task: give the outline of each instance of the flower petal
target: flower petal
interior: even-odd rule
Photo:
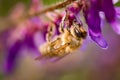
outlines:
[[[120,20],[116,20],[110,23],[114,31],[118,34],[120,34]]]
[[[108,22],[111,22],[115,20],[116,13],[115,10],[114,5],[112,1],[113,0],[102,0],[101,2],[101,6],[102,10],[105,14],[105,16]],[[107,5],[106,3],[107,1]]]
[[[120,18],[120,7],[115,7],[116,15],[117,18]]]
[[[111,25],[114,31],[118,34],[120,34],[120,7],[115,7],[116,15],[114,20],[110,22]]]
[[[80,13],[79,13],[75,15],[75,17],[77,21],[80,25],[84,25],[83,24],[80,18]]]
[[[89,9],[85,12],[85,18],[87,23],[89,27],[88,30],[89,28],[89,34],[92,40],[96,42],[99,46],[103,48],[107,48],[107,46],[108,46],[106,41],[105,40],[102,36],[101,33],[101,29],[100,24],[101,26],[101,20],[99,14],[99,8],[96,7],[96,4],[92,4]],[[91,1],[91,3],[92,3],[92,2]]]
[[[100,33],[98,36],[94,36],[93,34],[95,34],[90,31],[89,32],[90,36],[92,40],[96,42],[97,44],[98,45],[104,49],[107,49],[108,47],[108,45],[106,41]]]
[[[6,73],[14,72],[13,71],[14,67],[15,69],[16,64],[16,60],[18,55],[19,55],[19,51],[22,45],[22,42],[20,41],[18,41],[9,49],[7,57],[4,68]]]

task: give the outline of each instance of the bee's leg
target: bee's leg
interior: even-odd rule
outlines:
[[[64,57],[68,55],[69,54],[65,54],[65,55],[59,57],[55,57],[51,62],[55,62],[59,61],[64,58]]]
[[[59,32],[62,33],[64,32],[64,22],[62,20],[59,27]]]
[[[64,56],[62,55],[67,52],[65,52],[66,47],[70,45],[70,43],[65,43],[67,44],[62,45],[58,48],[54,50],[55,53],[59,55]],[[59,54],[60,53],[62,54]]]
[[[50,47],[54,47],[56,45],[61,43],[61,38],[60,37],[56,37],[58,38],[50,43]]]
[[[46,35],[46,41],[49,42],[51,41],[53,34],[54,36],[54,32],[55,28],[54,25],[52,25],[48,27],[48,31]]]
[[[65,52],[61,52],[61,51],[64,51],[66,47],[70,45],[70,43],[67,43],[59,47],[60,48],[54,49],[51,52],[53,51],[54,53],[56,53],[57,56],[57,58],[54,60],[57,61],[63,58],[63,57],[65,57],[67,54],[63,54],[63,53],[65,53]],[[37,58],[35,58],[35,60],[41,60],[46,58],[47,59],[48,58],[49,59],[50,57],[48,55],[42,55],[37,57]],[[55,42],[54,43],[52,43],[54,46]],[[59,53],[62,53],[62,54],[59,54]],[[51,47],[53,47],[51,46]],[[52,58],[52,57],[51,58]]]
[[[59,32],[63,33],[64,31],[65,26],[66,28],[66,20],[68,20],[68,11],[66,9],[66,13],[63,17],[59,27]]]
[[[65,43],[65,44],[58,48],[57,49],[59,52],[62,48],[63,49],[70,45],[70,43]]]
[[[56,44],[55,43],[57,42],[55,42],[50,45],[51,51],[51,56],[52,56],[56,57],[54,56],[59,57],[66,55],[64,54],[65,52],[65,48],[70,44],[67,43],[63,45],[62,44],[59,48],[55,48]],[[54,47],[54,45],[55,45],[55,46]]]

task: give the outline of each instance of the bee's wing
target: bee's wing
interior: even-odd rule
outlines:
[[[40,56],[36,58],[34,59],[36,60],[41,60],[43,58]]]
[[[43,55],[36,58],[34,59],[37,60],[41,60],[45,59],[46,60],[50,60],[51,62],[55,62],[59,61],[64,58],[64,57],[68,55],[69,54],[65,54],[65,55],[57,57],[47,58],[49,57],[43,56]]]
[[[34,59],[37,60],[43,60],[41,59],[45,58],[45,56],[41,55],[36,58]]]
[[[51,62],[55,62],[59,61],[64,58],[64,57],[68,55],[68,54],[65,55],[60,57],[56,57],[50,60]]]

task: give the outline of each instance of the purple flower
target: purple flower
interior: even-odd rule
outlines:
[[[5,65],[4,66],[5,72],[10,73],[8,72],[12,72],[15,67],[17,62],[16,61],[18,60],[15,60],[19,57],[16,57],[20,55],[18,54],[20,49],[22,45],[22,41],[18,41],[16,42],[15,42],[13,46],[11,46],[8,50],[8,54],[5,61]]]
[[[120,34],[120,22],[118,22],[118,20],[117,16],[118,12],[117,13],[114,7],[114,5],[112,1],[113,0],[88,0],[90,1],[86,0],[86,5],[83,10],[84,10],[84,14],[87,24],[88,24],[89,34],[92,40],[96,42],[99,46],[103,48],[107,48],[108,46],[107,42],[106,41],[102,35],[101,28],[101,19],[99,14],[102,10],[103,13],[104,11],[105,17],[108,23],[110,23],[113,29],[119,34]]]
[[[70,13],[71,18],[69,18],[71,21],[71,23],[73,19],[76,19],[78,23],[82,25],[82,21],[79,19],[81,19],[80,14],[81,9],[82,11],[82,7],[83,5],[78,3],[78,2],[73,3],[70,7],[67,8],[67,9]],[[80,2],[81,4],[82,2],[83,1]]]
[[[60,34],[59,30],[59,26],[61,22],[63,16],[64,15],[57,12],[50,12],[46,14],[48,15],[47,16],[51,21],[54,25],[55,27],[55,35],[59,35]],[[50,24],[51,24],[51,23],[50,22]]]
[[[34,43],[36,43],[34,39],[37,32],[41,33],[39,34],[42,34],[38,36],[42,38],[40,39],[44,39],[44,36],[40,36],[43,35],[44,35],[44,34],[46,30],[42,29],[43,28],[39,28],[37,27],[42,27],[37,25],[36,24],[35,22],[30,20],[31,21],[27,21],[31,23],[31,25],[28,25],[27,22],[25,26],[17,26],[17,27],[19,31],[15,30],[17,29],[13,30],[12,29],[13,33],[9,33],[11,34],[10,37],[5,38],[7,39],[6,44],[6,52],[7,54],[5,60],[6,58],[4,68],[6,73],[12,72],[17,65],[19,63],[17,62],[21,54],[20,52],[23,48],[21,47],[26,47],[26,49],[36,50],[36,52],[39,52],[36,44]],[[37,19],[38,23],[42,23],[38,20]],[[18,28],[20,27],[23,27],[23,29]],[[38,41],[42,41],[44,40],[40,40]],[[16,37],[15,35],[16,33]]]
[[[5,50],[6,50],[5,52],[7,53],[5,57],[5,61],[4,59],[5,62],[2,64],[4,64],[3,69],[4,67],[4,72],[6,73],[10,73],[14,71],[15,68],[18,64],[18,62],[17,62],[21,54],[20,52],[23,48],[24,46],[27,50],[28,49],[36,51],[37,54],[36,58],[37,57],[39,52],[38,50],[38,46],[36,45],[35,36],[37,33],[38,31],[40,35],[38,36],[42,39],[38,41],[46,41],[45,40],[44,38],[46,37],[41,35],[45,35],[47,31],[47,24],[43,24],[45,23],[39,18],[39,15],[38,17],[34,17],[27,20],[21,23],[16,25],[16,28],[13,29],[6,32],[10,33],[6,35],[8,36],[4,38],[4,33],[3,36],[3,41],[5,38]],[[35,11],[34,12],[38,10],[39,5],[37,4],[39,0],[33,0],[32,7],[31,11]],[[13,19],[13,20],[20,16],[23,14],[20,15],[18,12],[19,15],[16,17],[11,19]],[[17,13],[14,14],[17,15]],[[43,38],[44,40],[42,40]],[[43,42],[39,42],[41,43]],[[35,5],[36,4],[38,5]]]

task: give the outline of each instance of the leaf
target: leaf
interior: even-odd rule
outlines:
[[[4,16],[8,15],[10,10],[18,3],[22,3],[26,5],[27,6],[29,6],[31,0],[11,0],[13,1],[7,0],[0,0],[0,16]]]
[[[119,7],[120,5],[120,1],[119,1],[114,5],[117,6]]]
[[[63,0],[43,0],[43,4],[45,5],[49,5],[59,3],[57,2],[65,1]]]

